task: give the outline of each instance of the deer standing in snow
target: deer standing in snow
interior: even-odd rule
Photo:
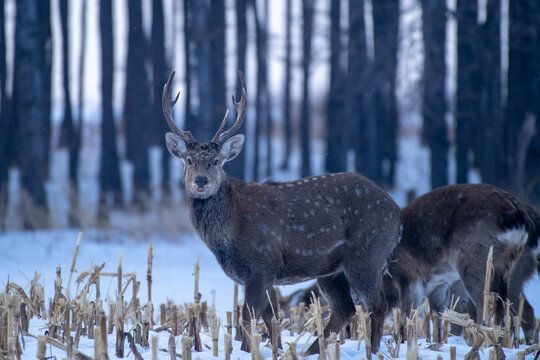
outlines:
[[[190,132],[179,129],[172,118],[172,108],[179,96],[171,101],[170,89],[174,71],[163,89],[162,105],[165,117],[172,131],[166,134],[166,145],[171,154],[184,162],[185,193],[192,224],[203,241],[214,254],[225,273],[232,279],[245,287],[245,304],[243,308],[243,327],[250,331],[250,311],[258,318],[262,316],[268,330],[272,333],[271,319],[277,304],[274,285],[290,284],[316,278],[319,286],[328,301],[332,313],[324,331],[325,338],[332,332],[337,333],[356,311],[351,294],[372,313],[372,351],[376,352],[380,343],[387,306],[382,287],[382,274],[388,257],[396,245],[400,235],[400,210],[388,194],[369,180],[356,173],[343,173],[308,177],[289,182],[246,183],[227,175],[222,168],[224,163],[234,159],[242,150],[244,135],[233,135],[241,126],[246,110],[246,95],[243,74],[239,73],[242,84],[242,96],[239,102],[232,100],[238,114],[235,123],[223,133],[227,116],[223,120],[217,132],[210,142],[198,142]],[[249,351],[250,342],[244,335],[241,349]],[[307,353],[318,353],[318,345],[314,343]]]
[[[450,305],[451,297],[461,297],[456,311],[470,314],[472,318],[481,322],[487,254],[493,245],[493,277],[490,290],[497,293],[504,300],[509,299],[513,305],[512,310],[515,315],[524,282],[529,279],[537,266],[538,240],[540,233],[540,217],[536,209],[520,201],[516,196],[490,185],[479,184],[447,185],[434,190],[420,197],[402,210],[403,224],[402,238],[389,260],[389,276],[385,276],[385,293],[390,294],[392,287],[398,291],[398,298],[403,311],[407,312],[421,305],[425,297],[429,299],[432,309],[441,312]],[[526,300],[524,309],[523,324],[527,338],[531,339],[535,323],[534,312]],[[495,312],[495,322],[501,321],[504,313],[502,301],[497,301]]]

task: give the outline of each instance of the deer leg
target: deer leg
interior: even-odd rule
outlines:
[[[272,312],[266,291],[272,292],[273,290],[272,285],[265,286],[264,281],[259,278],[255,280],[246,282],[245,289],[245,301],[242,313],[242,322],[243,326],[241,350],[249,352],[251,351],[251,335],[252,331],[251,326],[251,320],[253,314],[255,319],[259,319],[263,314],[269,311]],[[269,330],[271,332],[271,321]]]
[[[262,315],[263,320],[269,333],[269,337],[272,342],[272,334],[273,328],[272,323],[272,319],[274,316],[278,319],[278,310],[279,312],[276,289],[272,288],[272,290],[268,292],[267,297],[270,297],[271,303],[269,302],[267,306]],[[278,347],[282,349],[281,335],[278,331]]]
[[[517,314],[519,307],[519,294],[523,292],[524,283],[532,277],[536,269],[536,260],[531,251],[530,248],[525,248],[523,252],[515,266],[512,272],[509,280],[508,289],[509,299],[512,304],[512,310],[513,314]],[[522,319],[522,325],[527,341],[530,342],[533,340],[533,335],[535,324],[535,318],[534,311],[527,299],[525,297]]]
[[[317,283],[319,287],[329,304],[331,313],[329,321],[324,330],[324,337],[326,338],[333,332],[337,334],[347,322],[351,319],[355,312],[355,307],[351,297],[349,284],[344,274],[340,272],[337,274],[318,278]],[[317,339],[308,349],[304,355],[319,354],[319,347]]]
[[[370,317],[371,321],[371,349],[373,354],[377,353],[382,338],[384,321],[387,311],[387,304],[382,285],[382,270],[371,268],[366,266],[362,267],[348,268],[345,274],[355,295],[357,295],[361,302],[365,304],[367,310],[371,313]]]

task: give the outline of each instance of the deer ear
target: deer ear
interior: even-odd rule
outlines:
[[[172,155],[178,158],[183,158],[183,157],[187,150],[186,145],[183,139],[177,135],[173,133],[169,132],[167,132],[165,136],[167,148]]]
[[[244,142],[245,138],[243,134],[239,134],[232,137],[225,142],[222,146],[220,152],[224,163],[233,159],[241,152]]]

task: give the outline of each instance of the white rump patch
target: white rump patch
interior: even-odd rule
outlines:
[[[431,275],[429,280],[426,286],[426,294],[430,294],[437,289],[447,291],[451,284],[460,279],[459,274],[455,270],[451,270],[445,273],[435,274]]]
[[[520,247],[525,245],[527,241],[528,235],[527,231],[523,228],[515,228],[513,229],[507,230],[496,235],[495,234],[495,238],[500,242],[515,246]]]

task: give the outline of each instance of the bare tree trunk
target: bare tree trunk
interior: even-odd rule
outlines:
[[[399,0],[378,0],[372,2],[373,9],[374,41],[375,60],[374,65],[375,89],[375,112],[377,120],[377,136],[379,143],[376,159],[377,163],[373,180],[388,187],[394,186],[394,172],[397,155],[396,145],[397,139],[396,79],[397,61],[398,29],[400,11]]]
[[[504,170],[502,165],[503,151],[502,113],[501,92],[501,42],[500,38],[501,4],[500,0],[492,0],[487,3],[487,15],[486,22],[481,26],[482,44],[481,58],[482,62],[481,68],[482,76],[482,88],[480,101],[480,118],[482,130],[482,136],[478,136],[481,141],[480,168],[483,182],[492,184],[497,186],[501,186],[501,176]]]
[[[531,11],[534,15],[531,27],[535,33],[535,39],[533,39],[533,50],[534,48],[533,63],[535,66],[533,73],[537,74],[532,85],[532,94],[534,99],[531,103],[536,105],[531,107],[531,110],[536,119],[536,133],[532,139],[525,161],[526,182],[524,186],[527,193],[528,200],[536,206],[540,207],[540,162],[537,160],[540,159],[540,71],[540,4],[537,2],[532,2],[533,7]]]
[[[292,33],[291,29],[292,23],[292,0],[286,0],[286,17],[285,50],[285,75],[284,84],[283,115],[285,143],[285,151],[281,169],[289,169],[289,162],[292,150],[291,112],[291,42]]]
[[[212,93],[211,97],[212,101],[212,121],[213,123],[212,130],[217,129],[219,122],[223,117],[226,110],[225,89],[225,70],[226,66],[225,57],[226,42],[225,31],[225,5],[224,0],[213,0],[210,7],[209,20],[210,66],[212,82]]]
[[[371,122],[373,117],[372,106],[373,91],[367,92],[363,90],[372,87],[368,80],[373,66],[372,62],[367,56],[366,32],[364,18],[364,6],[358,6],[354,1],[349,1],[349,24],[348,29],[349,33],[348,52],[348,70],[346,87],[347,107],[350,131],[348,132],[346,140],[354,149],[356,153],[356,170],[368,176],[369,163],[375,159],[369,159],[368,149],[375,147],[377,138],[372,134],[368,132],[367,124]]]
[[[51,108],[52,88],[51,84],[52,74],[52,49],[51,24],[51,4],[50,0],[46,0],[38,2],[38,7],[40,26],[40,54],[42,81],[42,90],[44,107],[45,127],[42,129],[44,138],[45,136],[50,143],[51,137]],[[45,156],[46,165],[45,163],[46,178],[49,176],[50,154],[50,146],[47,146],[47,152]]]
[[[217,122],[221,121],[221,116],[217,119],[213,119],[213,107],[212,94],[213,82],[211,68],[211,52],[209,38],[210,29],[208,24],[210,10],[209,3],[202,1],[192,1],[192,10],[190,14],[193,18],[193,33],[196,44],[197,70],[197,75],[198,95],[199,103],[197,111],[197,119],[193,123],[192,131],[196,137],[202,141],[206,141],[212,138],[217,126]]]
[[[539,116],[539,96],[540,88],[538,79],[539,70],[538,57],[539,31],[538,19],[540,11],[538,2],[533,0],[518,1],[510,1],[509,16],[509,57],[508,80],[508,92],[505,127],[506,143],[505,150],[506,158],[505,185],[513,192],[520,194],[525,194],[525,183],[520,183],[518,177],[514,176],[518,169],[520,148],[525,140],[519,136],[527,117]],[[538,159],[530,156],[539,153],[540,146],[536,143],[540,137],[536,136],[531,145],[533,151],[529,156],[529,168],[528,175],[532,184],[528,184],[532,188],[539,187],[540,179]],[[540,119],[536,118],[536,124],[540,123]]]
[[[142,25],[142,6],[140,0],[128,1],[129,25],[126,82],[124,114],[124,120],[126,125],[127,145],[127,155],[134,167],[133,181],[134,185],[134,205],[143,211],[147,208],[149,199],[149,178],[148,155],[150,126],[149,122],[150,114],[150,88],[148,76],[146,69],[146,41]]]
[[[192,54],[191,50],[192,38],[191,33],[192,27],[191,0],[184,0],[184,39],[185,63],[184,71],[186,92],[185,93],[186,98],[185,103],[185,115],[184,126],[190,129],[194,129],[195,127],[192,111],[191,101],[192,95],[191,87],[192,89],[191,72],[192,71],[191,64],[191,60]]]
[[[422,105],[423,121],[423,136],[431,151],[431,187],[436,188],[448,184],[448,149],[449,145],[445,117],[447,111],[446,106],[445,84],[446,78],[445,53],[446,32],[446,2],[435,0],[422,0],[422,7],[423,32],[424,44],[423,101]]]
[[[3,229],[4,220],[7,204],[7,192],[8,170],[9,165],[7,144],[8,124],[8,99],[6,91],[6,43],[5,28],[4,5],[4,0],[0,0],[0,83],[0,230]]]
[[[163,193],[163,199],[168,199],[170,174],[169,161],[169,154],[164,139],[165,133],[169,130],[166,121],[164,121],[161,103],[162,91],[164,85],[167,80],[169,71],[169,67],[166,60],[165,47],[165,36],[164,19],[163,4],[162,0],[152,0],[152,22],[151,43],[153,83],[151,118],[151,129],[152,135],[151,144],[160,146],[162,150],[162,159],[161,163],[162,173],[162,179],[161,186]]]
[[[466,183],[468,179],[468,172],[471,165],[469,156],[474,155],[474,150],[473,146],[475,138],[475,130],[476,126],[475,121],[478,121],[479,85],[479,60],[477,47],[478,43],[477,3],[473,1],[463,0],[457,0],[458,43],[456,113],[456,149],[457,183]]]
[[[327,113],[327,134],[326,171],[331,173],[334,172],[341,172],[347,170],[347,155],[348,145],[345,141],[345,129],[344,122],[347,118],[345,107],[346,101],[344,87],[345,78],[342,67],[341,62],[342,51],[341,46],[341,10],[340,1],[332,1],[330,13],[331,28],[330,39],[330,87],[328,96]]]
[[[236,18],[237,16],[236,25],[237,61],[238,70],[245,72],[246,70],[246,58],[247,36],[247,0],[235,0]],[[246,158],[246,150],[244,149],[235,159],[235,161],[226,163],[227,173],[235,177],[246,180],[245,168]],[[236,88],[235,92],[239,97],[242,91],[239,78],[236,83]],[[238,131],[242,133],[242,130]]]
[[[118,154],[113,109],[112,103],[113,97],[114,64],[112,10],[112,5],[111,0],[100,0],[100,25],[101,47],[101,91],[102,95],[101,120],[101,152],[99,176],[100,191],[99,202],[99,221],[108,222],[108,209],[112,206],[122,206],[123,200],[120,175]]]
[[[42,129],[48,126],[42,89],[43,83],[40,48],[41,48],[39,35],[40,27],[38,0],[16,1],[15,49],[14,96],[13,94],[15,120],[18,127],[16,137],[17,137],[19,166],[21,173],[21,184],[23,195],[23,226],[27,229],[31,229],[47,227],[49,223],[47,202],[44,184],[46,179],[46,169],[49,141]]]
[[[69,42],[68,19],[69,11],[68,4],[68,0],[60,0],[60,12],[62,35],[62,47],[63,79],[64,109],[64,115],[60,140],[60,146],[69,148],[69,176],[71,191],[70,197],[72,201],[77,191],[77,172],[78,150],[78,142],[76,134],[76,126],[73,120],[70,87],[69,64]]]
[[[303,0],[303,54],[302,59],[303,81],[302,121],[301,128],[301,157],[302,161],[301,168],[301,177],[309,176],[311,173],[311,162],[310,158],[311,154],[310,147],[310,123],[311,119],[310,112],[310,98],[309,83],[310,75],[311,55],[312,39],[313,21],[314,5],[313,0]]]
[[[252,0],[256,31],[257,61],[257,81],[256,104],[256,125],[255,129],[256,139],[254,173],[254,179],[257,180],[261,174],[259,161],[261,160],[260,153],[260,146],[259,142],[266,136],[266,142],[270,141],[266,128],[270,126],[269,115],[269,98],[267,80],[267,38],[266,27],[265,12],[260,10],[256,0]],[[267,156],[268,147],[265,152],[265,172],[264,177],[267,177],[269,173]]]

